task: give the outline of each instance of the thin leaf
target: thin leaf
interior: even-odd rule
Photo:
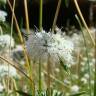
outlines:
[[[64,62],[62,58],[58,56],[59,58],[60,64],[67,73],[68,71],[68,67],[65,63],[64,65]]]
[[[0,59],[1,59],[6,62],[12,66],[21,73],[27,78],[31,81],[32,81],[30,77],[22,70],[18,67],[15,65],[20,65],[16,63],[15,63],[12,61],[8,59],[7,59],[0,55]]]
[[[71,96],[79,96],[87,93],[84,91],[82,92],[81,92],[74,94],[69,95]]]
[[[22,91],[16,90],[16,92],[23,96],[33,96],[29,94]]]

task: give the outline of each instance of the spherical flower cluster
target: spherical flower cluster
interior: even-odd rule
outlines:
[[[89,81],[85,78],[81,78],[81,81],[83,84],[87,84],[88,82]]]
[[[79,90],[79,86],[75,85],[74,84],[71,88],[71,92],[73,93],[77,93]]]
[[[0,22],[4,22],[6,19],[7,13],[4,11],[0,10]]]
[[[10,45],[11,48],[14,47],[14,40],[11,36],[6,34],[7,35],[0,35],[0,47],[3,48],[9,48]]]
[[[72,61],[73,57],[72,59],[72,51],[74,50],[74,46],[73,42],[72,42],[69,40],[64,38],[64,36],[59,33],[55,34],[51,32],[48,32],[48,33],[44,31],[41,32],[33,33],[30,35],[29,36],[29,37],[26,43],[27,47],[28,53],[32,59],[39,60],[40,58],[42,62],[43,61],[47,60],[48,55],[49,53],[52,60],[53,61],[57,62],[59,61],[59,57],[65,59],[63,60],[67,63],[72,63],[73,59]]]

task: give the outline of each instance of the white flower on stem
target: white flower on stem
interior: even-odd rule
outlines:
[[[3,22],[6,20],[7,13],[4,11],[0,10],[0,21]]]
[[[64,82],[64,84],[69,85],[71,82],[69,80],[65,79]]]
[[[15,52],[19,51],[23,51],[23,49],[21,45],[16,45],[16,48],[14,50]]]
[[[90,79],[89,74],[85,73],[84,76],[86,79],[89,79],[89,77]]]
[[[74,84],[71,88],[71,92],[73,93],[77,93],[79,90],[79,86],[75,85]]]
[[[59,33],[55,34],[51,32],[48,32],[48,33],[44,31],[41,32],[33,33],[30,35],[29,36],[28,41],[26,43],[27,48],[28,52],[28,53],[33,60],[35,59],[36,60],[42,59],[42,61],[47,60],[47,55],[50,54],[52,61],[58,62],[59,61],[59,57],[63,58],[64,59],[66,63],[71,63],[73,62],[72,58],[73,60],[72,55],[72,51],[74,50],[74,46],[73,42],[72,42],[69,40],[64,38],[63,35],[62,35]]]
[[[86,78],[81,78],[81,82],[85,84],[89,83],[88,82]]]
[[[6,34],[7,35],[0,35],[0,47],[3,48],[9,48],[10,45],[11,48],[14,47],[14,42],[15,44],[14,40],[10,35]]]
[[[3,92],[4,88],[4,87],[0,82],[0,92]]]

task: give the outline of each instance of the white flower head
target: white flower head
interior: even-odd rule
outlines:
[[[10,45],[12,49],[13,46],[14,48],[14,40],[11,36],[6,34],[7,35],[0,35],[0,47],[3,48],[9,48]]]
[[[64,84],[69,85],[71,82],[69,80],[65,79],[64,82]]]
[[[21,45],[16,45],[16,49],[15,47],[14,52],[23,51],[23,49]]]
[[[4,86],[0,83],[0,91],[1,93],[4,89]]]
[[[89,77],[90,79],[89,74],[85,73],[84,76],[86,79],[89,79]]]
[[[42,61],[46,60],[47,59],[47,55],[50,54],[52,61],[53,61],[57,62],[59,59],[59,57],[63,58],[67,63],[71,63],[73,58],[72,57],[72,51],[74,50],[74,46],[73,42],[72,42],[69,40],[65,39],[62,35],[58,33],[59,34],[55,34],[51,32],[48,32],[48,33],[44,31],[41,32],[33,33],[30,35],[29,36],[28,41],[26,42],[28,53],[32,59],[42,59]]]
[[[75,85],[74,84],[71,88],[71,92],[73,93],[77,93],[79,90],[79,86]]]
[[[8,75],[9,72],[9,75],[13,77],[17,77],[17,72],[15,68],[11,66],[8,67],[7,65],[0,65],[0,76],[2,77],[6,75]]]
[[[85,84],[89,83],[88,82],[86,78],[81,78],[81,82]]]
[[[4,11],[0,10],[0,21],[3,22],[6,20],[7,13]]]

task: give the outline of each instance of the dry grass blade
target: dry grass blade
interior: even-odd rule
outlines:
[[[18,67],[15,65],[19,65],[15,63],[8,59],[7,59],[0,55],[0,59],[1,59],[9,64],[19,71],[21,73],[31,81],[32,81],[31,77],[30,79],[29,76],[27,76],[27,74]]]
[[[12,12],[11,24],[11,31],[10,36],[11,36],[9,49],[9,55],[11,55],[11,41],[13,33],[13,14]],[[10,81],[10,77],[9,74],[10,76],[9,71],[9,63],[8,66],[8,82],[7,87],[8,85],[7,90],[9,95],[9,89],[10,83],[9,85]],[[16,2],[17,1],[13,0],[13,2],[12,9],[14,13],[14,11]]]
[[[50,74],[52,70],[51,69],[51,65],[50,58],[50,54],[48,54],[48,58],[47,67],[47,72],[48,76],[47,83],[48,95],[51,96],[51,81]]]
[[[18,32],[19,37],[23,48],[25,58],[28,69],[30,70],[30,66],[28,57],[27,52],[26,50],[24,41],[22,36],[20,30],[16,17],[12,9],[12,7],[9,0],[7,1],[11,10],[13,14],[13,19],[14,17],[16,27]],[[30,74],[30,76],[31,76],[31,75]]]
[[[11,78],[13,82],[14,88],[16,90],[18,90],[15,79],[13,78]],[[16,92],[16,96],[19,96],[18,92],[17,94]]]
[[[89,35],[94,47],[96,46],[95,42],[93,38],[89,29],[85,21],[80,9],[78,4],[77,1],[78,0],[74,0],[75,5],[81,19],[83,24],[87,31]]]
[[[42,29],[42,21],[43,9],[43,0],[40,0],[40,7],[39,20],[39,30],[41,33]]]
[[[56,25],[57,18],[59,13],[61,2],[61,0],[59,0],[58,3],[55,15],[52,27],[52,31],[53,33]]]
[[[51,74],[49,75],[51,80],[52,78],[54,80],[65,87],[70,89],[70,87],[65,84],[63,84],[65,83],[61,81],[56,78]],[[45,75],[49,76],[48,75],[48,72],[44,71],[43,71]]]
[[[26,26],[26,29],[29,34],[29,22],[28,13],[27,0],[24,0],[24,4],[25,12],[25,16],[26,24],[25,22]]]
[[[19,36],[20,42],[21,42],[24,53],[24,55],[26,62],[26,66],[27,64],[26,71],[27,69],[29,76],[30,74],[31,81],[33,79],[32,76],[32,69],[31,71],[32,68],[30,66],[30,62],[28,56],[27,51],[25,47],[25,43],[21,33],[20,30],[16,17],[12,9],[12,8],[11,4],[9,0],[7,0],[9,7],[13,15],[13,19],[14,19],[17,31]],[[29,82],[32,84],[30,84],[33,90],[33,95],[34,93],[34,86],[33,82]]]

